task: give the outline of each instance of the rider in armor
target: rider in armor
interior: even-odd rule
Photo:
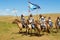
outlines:
[[[30,14],[29,19],[29,23],[31,24],[32,28],[36,27],[34,25],[34,19],[32,15],[33,14]]]
[[[21,16],[21,20],[23,28],[25,28],[25,19],[23,13]]]
[[[60,28],[60,18],[58,16],[57,19],[57,24]]]
[[[51,17],[48,17],[48,23],[51,28],[53,25],[53,21],[52,23]]]
[[[39,22],[40,20],[40,24],[42,28],[45,28],[46,24],[45,23],[46,21],[44,16],[40,15]]]

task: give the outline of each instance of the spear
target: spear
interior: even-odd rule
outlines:
[[[18,20],[17,11],[14,7],[13,11],[16,15],[16,17]]]

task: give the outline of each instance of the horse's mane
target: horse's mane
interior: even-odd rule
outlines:
[[[35,20],[35,24],[40,24],[39,21],[40,20]]]
[[[27,19],[27,24],[29,24],[29,19]]]

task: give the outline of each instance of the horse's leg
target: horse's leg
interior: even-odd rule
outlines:
[[[19,33],[23,32],[22,31],[22,27],[20,30],[19,28]]]
[[[38,29],[38,34],[40,37],[40,33],[41,31],[42,30]]]
[[[19,24],[18,27],[19,28],[19,32],[22,32],[22,24]]]
[[[39,35],[40,37],[41,28],[39,24],[38,27]]]
[[[29,32],[32,36],[32,28],[29,28],[28,30],[28,34]]]
[[[28,29],[28,33],[29,35],[29,30],[31,29]]]
[[[26,33],[29,34],[29,28],[27,26],[26,31]]]
[[[26,30],[26,34],[28,34],[28,25],[25,25]]]
[[[59,26],[57,24],[57,31],[58,33]]]
[[[30,29],[31,31],[31,36],[32,34],[32,28]]]
[[[30,26],[29,24],[27,27],[27,34],[29,34]]]
[[[49,26],[49,30],[51,33],[53,26],[53,25],[51,26]]]
[[[36,27],[38,35],[39,37],[40,35],[41,29],[40,25],[37,25]]]
[[[31,36],[32,34],[32,25],[30,29],[31,31]]]
[[[32,25],[29,26],[31,26],[30,28],[31,36],[32,34]]]
[[[27,32],[27,25],[24,25],[26,29],[26,34]]]
[[[30,29],[30,33],[32,29],[31,24],[30,23],[28,26],[28,33]]]
[[[48,33],[50,33],[49,27],[47,30]]]
[[[51,30],[50,31],[51,27],[48,23],[47,26],[47,30],[49,34]]]
[[[58,33],[58,29],[59,29],[57,24],[55,24],[56,30]]]
[[[34,28],[34,32],[36,35],[36,28]]]
[[[46,23],[45,27],[45,31],[48,32],[48,27]]]
[[[58,33],[58,25],[55,21],[55,28]]]
[[[25,25],[26,31],[26,36],[28,33],[28,28],[27,27],[29,26]]]
[[[22,26],[19,26],[18,24],[19,32],[20,34],[22,31]]]

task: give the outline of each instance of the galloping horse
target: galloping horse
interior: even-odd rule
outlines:
[[[40,22],[38,21],[40,20],[35,20],[34,24],[35,23],[36,30],[37,28],[39,35],[42,30],[43,30],[49,33],[50,32],[49,29],[48,24],[45,20],[45,27],[44,25],[45,28],[42,27]]]
[[[40,14],[39,17],[40,17],[39,20],[41,28],[42,31],[42,29],[47,32],[49,31],[49,29],[48,24],[46,20],[44,19],[47,17]]]
[[[50,33],[49,28],[47,21],[44,22],[46,23],[42,24],[45,26],[41,26],[41,31],[43,29],[44,30],[49,33]],[[40,25],[41,25],[41,24],[40,23]]]
[[[36,33],[36,28],[38,32],[39,35],[41,31],[41,29],[40,25],[37,19],[36,21],[35,19],[34,24],[35,27],[33,28]],[[32,33],[32,27],[28,20],[27,19],[28,23],[28,33],[30,29],[31,33]]]
[[[31,23],[30,25],[28,20],[26,20],[25,23],[26,32],[29,33],[29,29],[31,32],[32,34],[32,28]],[[20,23],[22,22],[17,19],[16,19],[12,22],[15,23],[16,23],[19,29],[19,32],[21,32],[23,27],[22,23]]]
[[[27,30],[29,34],[29,29],[32,34],[32,27],[31,22],[30,24],[28,19],[27,22],[27,27],[28,25]],[[33,26],[35,27],[35,23]],[[34,30],[36,29],[34,28],[33,28]]]
[[[38,20],[35,20],[34,24],[35,22],[35,26],[38,32],[39,35],[41,31],[41,27],[40,24]]]
[[[51,21],[50,23],[47,19],[46,21],[47,25],[48,25],[47,28],[49,32],[52,30],[50,30],[53,26],[53,22]]]
[[[19,32],[21,32],[23,27],[22,23],[20,23],[22,22],[17,19],[16,19],[12,22],[15,23],[16,23],[19,29]],[[25,25],[24,25],[26,29],[26,33],[27,31],[27,25],[25,20]]]
[[[53,20],[52,22],[51,17],[48,17],[48,20],[46,21],[48,24],[49,28],[52,28],[53,26]]]

